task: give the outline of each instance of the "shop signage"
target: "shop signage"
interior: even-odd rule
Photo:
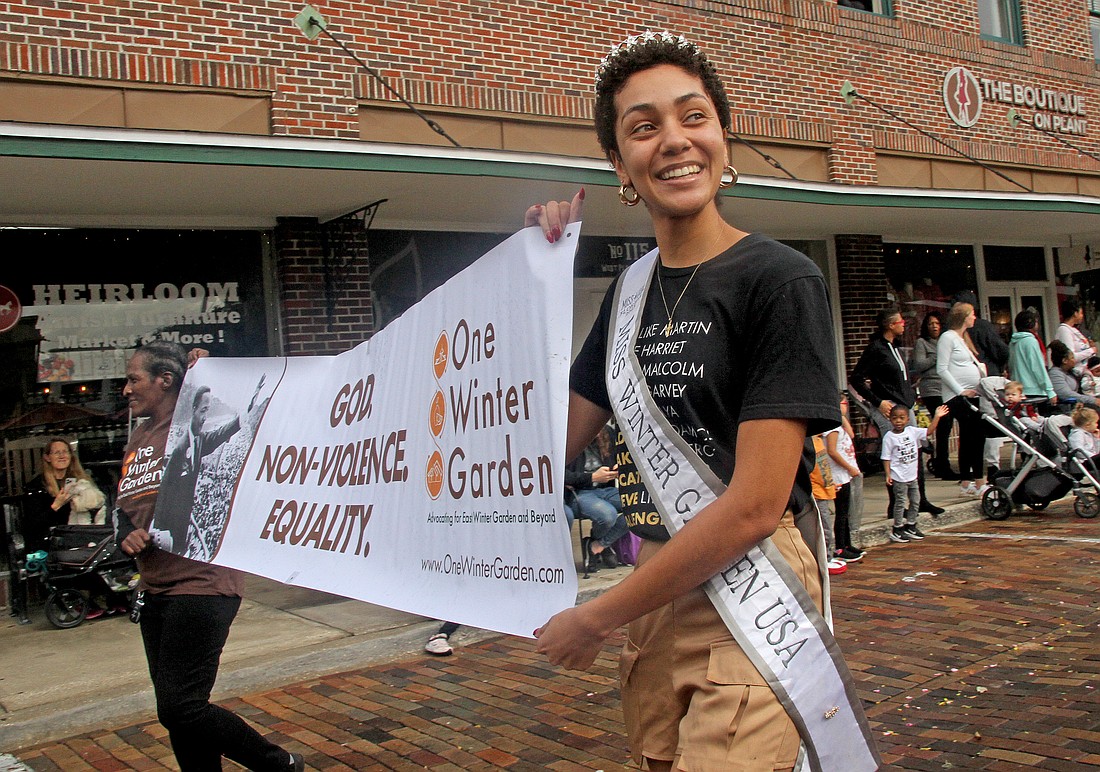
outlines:
[[[945,74],[943,85],[943,101],[949,117],[958,125],[967,128],[974,126],[980,117],[984,100],[1032,109],[1031,122],[1037,129],[1064,134],[1085,135],[1088,131],[1085,100],[1082,95],[1015,81],[977,77],[964,67],[954,67]]]
[[[5,332],[9,330],[16,325],[21,317],[21,304],[18,297],[13,290],[0,284],[0,333]]]
[[[22,306],[20,325],[33,326],[39,341],[38,382],[69,382],[123,378],[127,361],[134,348],[156,338],[171,340],[188,347],[202,347],[224,357],[267,354],[265,313],[260,274],[261,242],[257,233],[224,231],[14,230],[0,233],[0,250],[22,263],[21,277],[9,282],[11,298],[0,297],[0,336],[16,323],[4,308]]]
[[[948,114],[957,125],[968,128],[976,124],[980,117],[982,106],[982,96],[977,79],[965,67],[954,67],[945,76],[943,84],[943,101]]]
[[[582,236],[576,257],[575,274],[576,278],[615,278],[630,265],[657,246],[652,238],[633,238],[590,236]]]

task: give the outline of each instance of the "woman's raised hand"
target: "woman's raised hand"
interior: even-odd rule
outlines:
[[[582,187],[571,201],[551,201],[544,205],[534,205],[527,209],[524,220],[524,227],[540,225],[549,243],[554,243],[560,239],[566,225],[580,220],[585,195],[585,191]]]

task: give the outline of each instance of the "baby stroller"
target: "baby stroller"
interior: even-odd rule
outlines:
[[[128,611],[137,584],[138,574],[135,561],[116,547],[112,526],[84,525],[63,525],[54,528],[50,535],[43,582],[48,592],[45,604],[45,614],[50,623],[61,629],[76,627],[86,619],[93,597],[103,596],[110,607],[124,608]]]
[[[1071,421],[1065,414],[1036,419],[1013,416],[1002,398],[1006,379],[1000,377],[987,377],[978,382],[980,408],[983,420],[991,429],[990,436],[1004,436],[1015,445],[1017,461],[1014,468],[996,472],[981,499],[982,515],[994,520],[1006,520],[1016,506],[1026,506],[1036,511],[1042,511],[1053,501],[1063,497],[1072,490],[1078,492],[1081,484],[1062,467],[1067,446],[1063,427]],[[1027,398],[1023,403],[1032,405],[1047,402],[1043,399]]]
[[[1063,468],[1074,481],[1072,489],[1075,497],[1074,510],[1079,517],[1091,519],[1100,514],[1100,472],[1089,455],[1080,449],[1070,449],[1068,439],[1069,434],[1073,427],[1072,418],[1066,415],[1057,415],[1048,419],[1046,426],[1050,435],[1049,442],[1057,448],[1063,463]]]

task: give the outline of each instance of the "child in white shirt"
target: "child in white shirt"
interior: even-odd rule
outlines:
[[[923,539],[924,535],[917,526],[920,497],[918,479],[921,446],[926,443],[930,433],[933,437],[939,421],[949,410],[942,404],[936,409],[929,427],[923,428],[909,425],[910,421],[909,409],[901,405],[895,405],[890,413],[889,419],[893,428],[883,436],[880,456],[884,464],[887,485],[892,486],[894,491],[893,527],[889,537],[892,542],[901,543]]]
[[[832,471],[833,480],[837,488],[835,505],[834,538],[838,556],[850,562],[859,560],[864,554],[858,545],[863,509],[863,477],[858,465],[853,441],[854,433],[848,418],[848,399],[842,392],[840,399],[842,425],[824,435]]]
[[[1097,457],[1100,452],[1100,436],[1098,436],[1098,424],[1100,417],[1096,410],[1083,406],[1078,406],[1073,413],[1073,420],[1074,426],[1069,435],[1068,442],[1071,451],[1080,450],[1095,462],[1100,461]]]

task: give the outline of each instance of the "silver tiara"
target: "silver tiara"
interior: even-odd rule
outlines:
[[[694,48],[694,45],[681,35],[674,35],[668,31],[655,32],[648,30],[639,35],[631,36],[620,43],[612,46],[609,52],[601,61],[596,70],[595,84],[598,89],[606,71],[618,57],[637,48],[656,40],[671,44],[681,48]]]

